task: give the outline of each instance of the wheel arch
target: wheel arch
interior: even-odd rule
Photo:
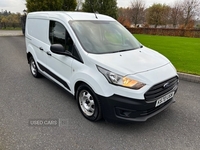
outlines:
[[[81,84],[85,84],[89,86],[93,91],[95,94],[105,96],[109,96],[113,95],[113,91],[110,87],[109,85],[108,87],[108,81],[102,77],[101,79],[100,75],[98,78],[98,74],[96,74],[90,75],[93,73],[89,73],[81,72],[73,76],[72,82],[71,83],[71,87],[72,91],[71,91],[74,96],[76,95],[76,92],[78,88]]]
[[[80,85],[85,84],[89,86],[91,89],[90,85],[89,85],[86,83],[82,81],[78,81],[75,83],[74,90],[74,99],[76,99],[77,92],[77,88],[78,89]]]
[[[27,59],[29,64],[31,62],[29,61],[31,56],[32,58],[33,56],[29,51],[27,54]]]

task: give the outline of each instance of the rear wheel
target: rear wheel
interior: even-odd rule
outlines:
[[[38,71],[38,69],[34,59],[32,58],[34,57],[30,57],[29,60],[30,70],[32,75],[36,78],[42,77],[41,76],[41,75]]]
[[[84,84],[82,84],[82,86],[81,84],[77,90],[76,97],[78,104],[80,110],[84,117],[91,121],[97,121],[101,119],[102,118],[101,111],[100,103],[96,95],[93,91],[88,85]]]

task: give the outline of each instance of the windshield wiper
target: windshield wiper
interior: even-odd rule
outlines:
[[[141,47],[136,47],[138,48],[127,49],[116,51],[117,52],[123,52],[133,50],[140,48]]]

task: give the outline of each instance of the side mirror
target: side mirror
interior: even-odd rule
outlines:
[[[54,44],[52,45],[51,45],[50,49],[53,53],[63,55],[72,56],[72,54],[68,51],[66,51],[64,47],[60,44]]]

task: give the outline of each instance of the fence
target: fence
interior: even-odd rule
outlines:
[[[200,30],[194,29],[174,29],[158,28],[126,28],[133,34],[144,34],[157,35],[172,36],[176,36],[189,37],[193,37],[200,38]]]

